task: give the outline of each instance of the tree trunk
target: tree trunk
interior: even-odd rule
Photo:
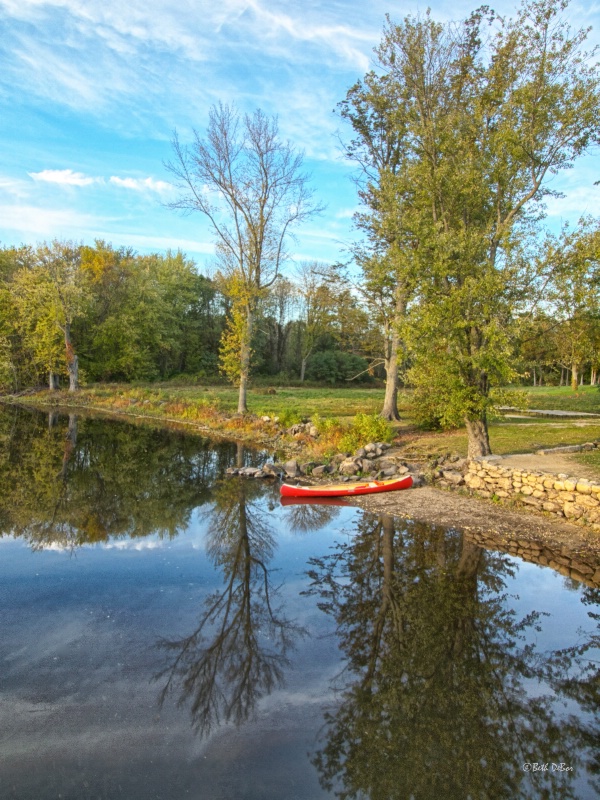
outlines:
[[[253,311],[249,308],[246,309],[246,328],[242,335],[240,358],[241,362],[239,392],[237,413],[247,413],[247,393],[250,371],[251,347],[253,320]]]
[[[49,381],[48,379],[49,389],[52,391],[58,390],[59,386],[58,376],[51,370],[49,373]]]
[[[596,385],[597,379],[597,371],[596,367],[592,367],[591,369],[590,380],[590,385]]]
[[[484,414],[478,419],[465,421],[468,437],[468,458],[474,458],[491,454],[491,448],[490,446],[486,415]]]
[[[565,377],[564,373],[565,373],[564,367],[561,366],[561,370],[560,385],[561,386],[565,385]]]
[[[533,387],[536,387],[536,372],[535,365],[532,370],[533,374]]]
[[[301,362],[300,381],[301,382],[303,382],[305,377],[305,372],[308,358],[308,354],[306,357],[302,358]]]
[[[398,359],[399,337],[394,325],[392,330],[392,334],[387,343],[387,351],[384,363],[386,374],[386,387],[383,407],[380,416],[385,419],[391,421],[400,419],[397,406],[398,384]]]
[[[400,419],[397,406],[398,384],[398,355],[400,344],[400,338],[398,330],[398,324],[400,320],[406,313],[407,302],[406,297],[406,292],[398,287],[396,291],[396,301],[390,333],[386,338],[386,346],[384,364],[386,375],[386,386],[384,404],[380,416],[390,421]]]
[[[574,392],[578,390],[578,367],[577,363],[573,362],[572,364],[571,383],[571,388]]]
[[[67,321],[64,331],[66,354],[67,367],[69,378],[69,391],[72,392],[77,391],[78,387],[78,358],[73,348],[70,335],[70,325]]]

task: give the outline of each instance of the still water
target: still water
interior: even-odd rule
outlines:
[[[376,516],[342,505],[280,505],[277,487],[222,476],[228,465],[259,463],[261,454],[175,432],[98,419],[51,415],[0,406],[0,797],[21,800],[86,799],[310,800],[329,797],[413,800],[447,798],[594,798],[600,791],[599,589],[570,581],[550,570],[479,546],[459,532]]]

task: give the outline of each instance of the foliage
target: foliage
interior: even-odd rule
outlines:
[[[333,384],[354,379],[363,382],[367,382],[372,379],[368,371],[368,364],[365,359],[351,353],[347,353],[337,350],[325,350],[313,354],[307,367],[306,374],[310,380],[323,381]]]
[[[339,444],[342,451],[349,452],[353,452],[358,448],[370,442],[390,442],[393,437],[393,431],[389,423],[381,417],[377,415],[357,414],[352,424],[342,437]]]
[[[357,113],[369,132],[372,119],[382,115],[400,160],[383,176],[369,184],[381,208],[388,206],[392,212],[379,214],[380,225],[394,225],[393,240],[403,250],[416,284],[407,327],[403,330],[413,354],[412,381],[424,392],[435,392],[449,406],[448,417],[466,421],[473,455],[488,453],[487,412],[491,405],[490,390],[512,378],[513,319],[532,298],[536,285],[530,262],[521,256],[540,216],[548,177],[568,167],[600,137],[600,98],[597,67],[583,49],[586,31],[573,32],[560,17],[566,5],[552,0],[523,3],[515,19],[500,18],[482,7],[460,25],[436,23],[429,15],[388,24],[377,52],[379,70],[368,74]],[[374,232],[385,245],[390,233],[383,229]],[[496,31],[488,37],[488,25]]]

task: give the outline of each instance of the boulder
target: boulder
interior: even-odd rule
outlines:
[[[326,465],[321,465],[313,468],[312,475],[316,477],[320,477],[329,473],[331,469]]]
[[[451,484],[456,486],[464,484],[464,479],[463,475],[459,472],[454,470],[443,470],[442,473],[443,478]]]
[[[301,472],[297,459],[292,459],[284,463],[283,468],[287,476],[292,477],[298,476]]]
[[[358,472],[360,468],[353,458],[347,458],[339,464],[339,470],[343,475],[354,475]]]

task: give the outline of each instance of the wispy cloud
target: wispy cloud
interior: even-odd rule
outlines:
[[[64,169],[60,170],[52,169],[47,169],[39,172],[29,172],[28,175],[35,181],[72,186],[86,186],[103,181],[102,178],[88,176],[80,172],[76,172],[70,169]]]
[[[131,189],[140,192],[147,191],[156,192],[160,194],[172,191],[172,185],[164,181],[157,180],[151,177],[143,178],[133,178],[129,177],[123,178],[116,176],[111,176],[109,182],[122,188]]]

